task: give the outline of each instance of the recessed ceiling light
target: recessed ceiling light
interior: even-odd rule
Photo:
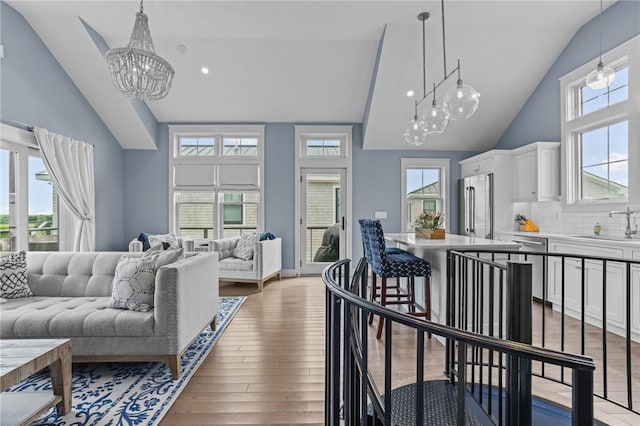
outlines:
[[[209,73],[209,69],[206,67],[202,67],[201,69],[201,73],[205,75]]]
[[[414,96],[414,92],[413,90],[409,90],[409,92],[408,90],[406,94],[407,96],[408,97],[412,97]]]

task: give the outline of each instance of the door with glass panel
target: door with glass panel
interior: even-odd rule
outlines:
[[[59,251],[58,228],[59,228],[58,201],[57,193],[49,175],[46,170],[44,163],[37,150],[21,146],[12,149],[9,144],[3,144],[0,153],[0,251],[28,250],[33,251]]]
[[[300,273],[304,275],[315,274],[320,274],[327,265],[346,256],[346,198],[347,194],[346,181],[346,169],[301,169],[300,202]]]

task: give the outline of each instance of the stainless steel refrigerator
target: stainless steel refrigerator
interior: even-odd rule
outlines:
[[[459,234],[489,239],[493,238],[494,209],[493,200],[493,173],[487,173],[464,178],[458,180],[459,212]]]

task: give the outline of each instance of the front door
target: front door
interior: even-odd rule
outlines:
[[[346,256],[346,198],[347,194],[345,169],[301,169],[300,200],[300,275],[307,275],[320,274],[327,265]]]

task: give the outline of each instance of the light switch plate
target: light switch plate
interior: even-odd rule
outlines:
[[[374,215],[375,219],[387,219],[387,212],[385,211],[376,211]]]

